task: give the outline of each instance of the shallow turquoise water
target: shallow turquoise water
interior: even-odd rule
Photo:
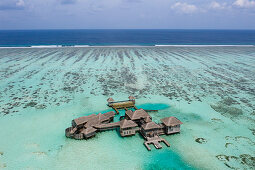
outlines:
[[[255,47],[172,47],[104,48],[68,48],[14,49],[0,49],[0,151],[0,168],[11,169],[181,169],[226,169],[233,168],[250,169],[254,168],[255,146],[255,111],[255,75]],[[115,130],[97,134],[95,138],[85,141],[68,140],[64,135],[65,128],[71,125],[71,120],[75,118],[93,113],[105,112],[110,110],[106,105],[106,99],[111,96],[116,100],[125,100],[130,95],[134,95],[138,106],[147,109],[161,109],[157,112],[149,112],[153,119],[158,123],[162,117],[177,116],[183,123],[180,134],[168,136],[162,136],[172,145],[168,149],[165,145],[161,151],[154,148],[149,153],[143,145],[143,139],[138,135],[128,138],[121,138]]]

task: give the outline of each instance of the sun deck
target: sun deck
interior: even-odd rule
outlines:
[[[160,142],[166,143],[164,144],[168,147],[170,147],[170,144],[164,139],[158,136],[153,136],[155,137],[147,137],[145,142],[144,143],[145,147],[150,151],[151,151],[151,147],[150,149],[149,145],[152,144],[154,145],[156,149],[161,149],[162,147],[160,144]]]
[[[107,105],[110,107],[111,107],[115,110],[117,114],[119,113],[118,109],[123,109],[127,110],[128,108],[132,108],[137,109],[137,107],[135,105],[135,98],[133,96],[129,96],[129,100],[121,101],[115,101],[111,98],[109,98],[107,99],[108,103]]]

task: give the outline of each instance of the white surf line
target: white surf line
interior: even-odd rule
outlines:
[[[239,47],[237,46],[244,47],[254,47],[255,45],[155,45],[155,47]]]
[[[60,48],[63,46],[55,45],[51,45],[47,46],[25,46],[11,47],[0,47],[0,49],[19,49],[34,48]]]
[[[63,46],[59,45],[57,46],[36,46],[24,47],[26,46],[22,47],[0,47],[0,49],[19,49],[34,48],[124,48],[122,47],[126,48],[139,47],[156,47],[154,46],[138,46],[140,45],[132,46],[123,46],[125,45],[121,46],[123,45],[119,46],[95,46],[83,45],[67,46]]]
[[[41,45],[37,46],[27,46],[11,47],[13,46],[7,47],[0,47],[0,49],[16,49],[33,48],[125,48],[142,47],[150,47],[148,48],[157,47],[254,47],[255,45],[150,45],[152,46],[146,45],[117,45],[99,46],[81,45],[66,46],[64,45]]]
[[[88,45],[76,45],[72,46],[69,47],[78,47],[80,48],[81,47],[91,47]],[[68,46],[67,45],[67,47],[68,47]]]

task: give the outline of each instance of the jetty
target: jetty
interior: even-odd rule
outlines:
[[[114,101],[113,98],[107,98],[108,106],[113,108],[114,111],[112,111],[105,113],[93,114],[86,116],[80,117],[72,120],[72,126],[66,129],[65,132],[66,137],[75,139],[80,140],[84,139],[88,139],[95,136],[99,132],[110,130],[117,130],[122,137],[132,136],[138,133],[145,139],[144,145],[150,152],[151,148],[148,145],[153,144],[157,150],[162,148],[162,145],[159,143],[164,143],[168,148],[170,145],[167,140],[159,136],[162,135],[169,135],[181,132],[180,131],[180,125],[183,124],[180,120],[175,117],[168,117],[161,119],[161,123],[153,122],[151,117],[146,110],[142,109],[138,109],[135,105],[135,99],[133,96],[129,96],[128,100],[122,101]],[[120,121],[116,122],[112,122],[116,114],[120,114],[118,109],[125,109],[125,115],[120,117]],[[148,110],[151,111],[157,111],[155,110]]]
[[[108,104],[107,104],[108,106],[113,108],[116,112],[118,115],[119,113],[118,109],[123,109],[128,110],[129,107],[129,109],[132,108],[137,109],[137,107],[135,105],[135,98],[133,96],[129,96],[129,100],[121,101],[114,101],[114,99],[112,98],[108,98],[107,100]]]

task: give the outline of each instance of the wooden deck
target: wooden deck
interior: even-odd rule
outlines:
[[[160,142],[166,143],[164,144],[169,147],[170,145],[166,140],[158,136],[153,136],[155,137],[147,137],[146,140],[148,140],[144,142],[145,147],[150,151],[151,151],[151,147],[150,149],[149,145],[152,144],[154,145],[156,149],[161,149],[162,147],[160,144]]]
[[[119,113],[118,109],[123,109],[128,110],[128,108],[133,108],[137,110],[138,109],[135,105],[135,101],[133,100],[125,100],[127,101],[122,101],[110,102],[107,104],[108,106],[113,108],[118,115]]]

